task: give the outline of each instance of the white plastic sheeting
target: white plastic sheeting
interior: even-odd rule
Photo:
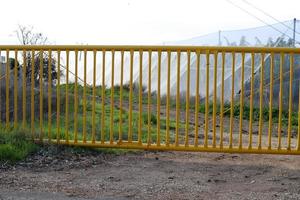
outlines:
[[[267,46],[272,39],[272,46],[279,46],[278,37],[286,41],[293,36],[292,30],[285,26],[293,27],[293,21],[286,21],[284,26],[280,23],[269,26],[264,26],[242,30],[224,31],[214,33],[185,40],[169,42],[163,43],[166,45],[180,45],[203,46],[215,46],[219,45],[226,46]],[[211,97],[213,91],[214,65],[214,55],[210,53],[209,60],[209,66],[207,67],[206,54],[201,54],[200,58],[199,79],[199,94],[201,98],[206,98],[206,70],[209,70],[209,91],[208,96]],[[230,101],[232,86],[232,53],[225,53],[225,64],[224,95],[225,101]],[[171,95],[176,95],[177,75],[178,66],[177,59],[177,52],[171,52],[170,80],[170,89]],[[168,59],[167,52],[161,52],[161,95],[165,95],[167,91],[168,63]],[[183,51],[180,55],[180,93],[184,94],[187,88],[186,80],[187,78],[187,53]],[[151,61],[151,92],[157,92],[158,74],[158,52],[152,52]],[[241,85],[241,77],[242,55],[239,53],[235,53],[235,62],[234,93],[236,94],[240,91]],[[196,94],[196,56],[195,52],[191,52],[190,61],[191,66],[190,71],[190,95],[193,96]],[[111,88],[112,78],[112,52],[105,52],[105,85]],[[142,60],[142,82],[144,87],[148,90],[149,60],[149,52],[143,52]],[[140,73],[140,57],[139,52],[135,51],[133,57],[133,83],[139,83]],[[115,52],[114,67],[114,85],[120,85],[121,53]],[[96,85],[102,85],[102,70],[103,66],[102,62],[103,56],[103,52],[97,52],[96,73]],[[217,57],[217,96],[219,99],[221,92],[222,55],[220,51]],[[87,57],[87,84],[93,84],[93,52],[88,52]],[[124,84],[129,83],[130,77],[130,52],[124,52]],[[245,54],[245,65],[244,82],[248,81],[251,77],[251,59],[250,54]],[[84,61],[83,56],[83,52],[78,52],[82,54],[78,64],[78,74],[80,79],[84,80],[83,69]],[[260,69],[261,58],[259,54],[255,54],[255,63],[254,67],[255,73]],[[70,58],[70,71],[74,72],[74,54]],[[298,20],[296,26],[296,32],[300,32],[300,25]],[[300,35],[296,33],[296,44],[299,45],[297,41],[300,40]],[[270,55],[266,54],[264,59],[268,59]],[[70,80],[72,83],[72,76]]]

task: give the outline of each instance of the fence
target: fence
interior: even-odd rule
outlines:
[[[1,64],[0,85],[1,124],[7,128],[18,128],[27,129],[34,141],[83,146],[167,150],[252,153],[295,154],[300,154],[300,116],[299,105],[300,49],[294,48],[232,47],[168,46],[27,46],[0,45],[0,53],[6,57],[6,61]]]

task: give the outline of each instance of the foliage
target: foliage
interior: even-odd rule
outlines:
[[[38,146],[28,139],[27,131],[21,129],[12,131],[7,131],[3,128],[1,128],[0,133],[0,162],[6,161],[13,162],[24,159],[24,158],[38,149]]]

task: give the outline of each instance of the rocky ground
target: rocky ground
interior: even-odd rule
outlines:
[[[0,172],[0,199],[300,199],[300,156],[271,155],[230,154],[208,153],[176,152],[154,152],[140,151],[121,153],[64,148],[46,147],[26,160],[13,165],[2,162]]]

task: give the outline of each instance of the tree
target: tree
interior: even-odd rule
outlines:
[[[32,55],[32,52],[26,51],[24,56],[24,51],[22,53],[22,62],[25,55],[26,65],[23,63],[20,65],[18,65],[18,69],[20,68],[24,69],[26,67],[25,77],[26,75],[27,84],[31,84],[31,73],[34,68],[34,77],[33,75],[35,85],[38,85],[40,80],[40,71],[42,66],[43,70],[43,74],[42,76],[43,80],[49,82],[49,72],[48,74],[49,65],[50,63],[51,71],[51,84],[53,84],[57,78],[57,69],[56,65],[57,65],[56,61],[53,56],[48,54],[48,52],[34,52],[34,55]],[[28,27],[19,25],[17,30],[15,32],[17,37],[19,41],[22,45],[42,45],[49,44],[48,38],[41,33],[37,33],[33,31],[33,27]],[[12,70],[14,67],[14,61],[10,61]],[[41,59],[42,56],[42,61]]]

